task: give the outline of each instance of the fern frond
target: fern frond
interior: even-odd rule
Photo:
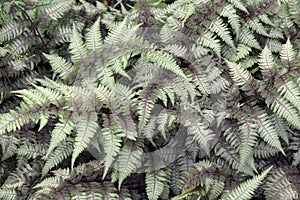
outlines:
[[[59,77],[63,80],[68,80],[73,77],[74,77],[74,66],[66,60],[63,58],[57,55],[42,54],[49,60],[49,61],[52,68],[53,68],[54,72],[58,74]]]
[[[249,56],[249,55],[251,51],[251,47],[248,46],[243,44],[238,44],[238,46],[237,46],[235,54],[230,57],[230,61],[236,62]]]
[[[252,18],[254,19],[247,20],[246,25],[246,26],[259,34],[266,36],[268,36],[268,34],[265,29],[261,22],[260,21],[257,17]]]
[[[44,108],[33,108],[22,102],[19,107],[16,108],[16,110],[12,110],[8,113],[0,115],[0,134],[4,133],[18,130],[26,124],[27,124],[31,121],[34,121],[36,124],[40,118],[45,115],[48,110]]]
[[[67,113],[69,114],[65,114],[59,115],[60,117],[58,124],[57,122],[54,129],[52,130],[50,144],[46,155],[46,159],[49,156],[53,149],[57,147],[59,143],[65,140],[68,134],[69,135],[70,135],[74,127],[74,123],[71,117],[72,117],[72,113]]]
[[[214,81],[210,83],[210,92],[208,93],[213,94],[217,94],[221,92],[221,91],[225,91],[228,87],[230,85],[228,81],[224,78],[223,77],[219,77],[214,80]]]
[[[119,189],[121,188],[122,181],[126,178],[132,173],[133,173],[140,167],[142,159],[142,155],[143,151],[140,146],[142,144],[138,144],[141,142],[135,141],[128,141],[122,148],[120,152],[118,157],[117,168],[118,173]]]
[[[162,193],[163,193],[164,187],[164,183],[167,181],[166,176],[167,175],[164,169],[160,169],[160,170],[149,172],[146,173],[146,179],[145,181],[147,186],[146,187],[147,195],[150,200],[157,200]]]
[[[122,140],[120,138],[124,137],[124,133],[116,124],[112,115],[106,115],[105,117],[104,115],[105,124],[105,128],[102,128],[103,140],[103,147],[106,154],[104,160],[104,169],[103,178],[105,177],[109,169],[120,150]]]
[[[298,199],[299,197],[300,192],[297,185],[298,184],[299,176],[299,171],[290,167],[286,167],[284,168],[276,168],[278,169],[272,171],[270,175],[267,177],[266,182],[263,187],[264,187],[265,191],[264,192],[265,195],[267,200],[270,200],[275,198],[281,200],[291,200]]]
[[[2,152],[1,161],[3,161],[9,158],[14,155],[17,151],[18,147],[20,143],[20,136],[18,132],[13,132],[9,135],[0,135],[1,143]]]
[[[286,144],[289,144],[288,131],[288,126],[283,118],[279,117],[278,114],[274,113],[274,116],[270,118],[273,118],[274,126],[275,124],[276,129],[278,132],[279,137],[281,137]]]
[[[71,7],[72,2],[73,4],[73,0],[67,0],[62,2],[60,1],[56,1],[52,2],[49,6],[45,7],[43,11],[42,10],[42,15],[41,17],[45,19],[49,17],[50,17],[55,20],[56,20],[63,17],[63,16]]]
[[[86,48],[91,51],[95,54],[94,56],[96,57],[101,49],[102,49],[102,42],[100,30],[100,18],[98,18],[94,24],[92,26],[86,35]]]
[[[212,130],[210,130],[207,124],[202,120],[201,121],[201,117],[195,113],[190,109],[182,109],[180,114],[181,122],[183,125],[187,127],[188,134],[193,136],[195,141],[196,141],[206,152],[210,145],[209,144],[215,137],[215,136]]]
[[[220,156],[225,159],[233,169],[237,170],[244,173],[248,175],[253,175],[253,170],[249,165],[248,167],[248,163],[244,165],[244,166],[240,164],[239,156],[236,152],[236,149],[235,151],[230,148],[231,147],[224,143],[219,143],[215,148],[215,154],[218,156]]]
[[[116,25],[117,26],[113,27],[111,31],[107,36],[104,41],[104,45],[107,47],[111,47],[115,44],[120,44],[122,41],[122,37],[126,31],[127,27],[127,22],[128,18],[124,18],[124,20]]]
[[[235,49],[235,46],[229,31],[227,27],[224,24],[222,19],[218,17],[217,19],[212,20],[210,26],[207,28],[211,31],[214,32],[226,43],[231,47],[234,49]]]
[[[114,186],[113,183],[106,181],[104,181],[104,182],[99,185],[101,186],[99,187],[103,190],[103,199],[120,199],[119,194],[118,196],[117,190]],[[99,186],[97,187],[95,188],[98,188]]]
[[[272,156],[274,156],[279,153],[280,149],[279,151],[277,148],[272,147],[264,142],[263,141],[258,144],[254,145],[253,150],[254,157],[259,159],[268,158]]]
[[[85,63],[85,59],[87,54],[86,47],[81,37],[76,29],[76,27],[74,23],[73,25],[73,29],[71,38],[71,42],[69,46],[70,52],[72,55],[71,60],[76,63],[76,61],[81,61],[84,65]]]
[[[238,37],[239,41],[240,42],[244,44],[250,46],[248,47],[252,47],[260,50],[261,49],[260,45],[253,34],[250,31],[247,27],[243,27],[240,31],[239,38]]]
[[[176,119],[176,116],[171,114],[172,113],[168,113],[168,111],[164,110],[162,110],[159,114],[157,118],[158,127],[157,128],[160,132],[165,140],[167,141],[167,137],[166,132],[168,132],[169,129]]]
[[[162,50],[166,51],[178,57],[185,58],[188,50],[187,47],[175,44],[169,44],[165,46]]]
[[[57,28],[53,34],[54,36],[53,40],[50,42],[54,42],[55,44],[62,43],[70,42],[70,41],[72,34],[72,29],[71,27],[66,25],[67,26],[62,26]]]
[[[297,24],[300,25],[300,17],[299,19],[300,11],[300,3],[295,0],[289,0],[288,2],[289,10],[289,14],[290,12],[292,19],[293,17],[293,21]]]
[[[279,16],[282,20],[280,26],[282,28],[286,29],[290,28],[294,25],[293,20],[288,10],[287,6],[282,6],[278,14]]]
[[[36,157],[44,157],[46,153],[46,151],[45,147],[40,144],[33,144],[30,143],[23,145],[18,148],[17,154],[23,156],[28,159],[36,159]]]
[[[42,194],[47,194],[52,193],[54,189],[59,188],[63,182],[63,178],[59,176],[54,176],[46,178],[37,184],[32,188],[37,189],[38,189],[37,193],[36,193],[37,195]]]
[[[8,64],[9,64],[9,65],[13,70],[14,71],[16,72],[14,73],[18,73],[24,71],[29,68],[27,65],[26,61],[16,58],[18,59],[12,60],[10,60]]]
[[[93,4],[88,2],[89,1],[81,0],[80,1],[82,4],[87,15],[93,16],[94,15],[98,13],[99,11]]]
[[[237,64],[226,60],[226,63],[230,71],[229,71],[232,78],[234,82],[235,83],[239,86],[245,91],[252,90],[254,89],[252,85],[253,81],[254,82],[253,78],[250,73],[250,72],[242,68],[240,64]]]
[[[224,17],[227,17],[228,19],[228,21],[233,29],[238,39],[238,36],[241,24],[240,26],[240,22],[239,17],[236,13],[236,11],[231,4],[229,4],[223,7],[221,12],[220,15]]]
[[[189,193],[193,193],[193,191],[195,191],[203,189],[204,191],[205,196],[209,196],[209,199],[217,199],[223,191],[225,184],[224,185],[225,178],[222,174],[217,171],[219,167],[215,163],[205,160],[193,164],[193,168],[183,175],[181,180],[179,184],[179,186],[181,190],[181,195],[178,197],[173,199],[184,199],[183,197],[187,195]]]
[[[39,86],[37,86],[33,84],[35,88],[36,89],[29,90],[31,89],[24,89],[11,92],[17,94],[17,96],[21,97],[25,103],[33,107],[37,106],[43,106],[46,104],[52,104],[58,107],[62,105],[63,105],[64,99],[64,97],[58,92],[52,89],[47,88]]]
[[[138,106],[139,122],[139,128],[142,129],[143,129],[149,120],[151,115],[151,112],[154,107],[155,101],[157,98],[156,94],[155,96],[156,88],[151,88],[151,86],[150,85],[149,89],[145,90],[144,95],[142,93],[140,96],[144,97],[142,101],[140,101]]]
[[[221,55],[221,47],[220,42],[212,32],[208,31],[206,31],[206,32],[200,35],[199,36],[199,40],[198,38],[197,43],[204,47],[207,47],[213,50],[220,59]]]
[[[272,91],[268,89],[265,89],[267,90],[263,92],[264,95],[268,95],[266,97],[266,102],[269,107],[276,113],[281,117],[287,120],[288,123],[297,128],[300,129],[300,125],[299,116],[298,112],[291,103],[281,96],[279,95],[277,95]]]
[[[239,151],[240,155],[240,161],[241,165],[244,165],[249,157],[250,157],[252,153],[253,147],[255,144],[257,136],[257,131],[256,124],[248,118],[242,121],[241,120],[241,125],[239,126],[239,130],[241,134],[241,142]]]
[[[13,20],[13,22],[5,24],[5,25],[1,27],[0,32],[0,41],[9,41],[13,39],[22,34],[23,30],[23,24],[20,22],[14,22]]]
[[[228,1],[232,4],[237,8],[245,12],[246,13],[248,13],[248,9],[247,11],[245,4],[244,6],[244,3],[239,0],[226,0]]]
[[[193,82],[194,84],[202,94],[207,95],[210,93],[209,88],[209,84],[207,78],[203,75],[200,73],[203,72],[196,67],[188,67],[187,70],[190,74]]]
[[[98,120],[96,113],[92,112],[86,112],[88,113],[83,113],[75,119],[75,129],[77,133],[75,139],[74,149],[72,154],[72,158],[71,165],[73,169],[75,161],[75,160],[78,156],[84,149],[88,147],[89,144],[91,139],[96,134],[98,127],[97,119]]]
[[[297,83],[294,82],[296,81],[290,80],[284,80],[282,77],[280,82],[279,82],[281,86],[278,89],[279,94],[289,101],[292,105],[300,111],[300,89]]]
[[[241,135],[238,133],[240,133],[238,124],[234,123],[236,124],[232,124],[232,126],[231,126],[226,129],[225,129],[223,134],[227,143],[231,146],[229,147],[235,148],[233,149],[238,149],[240,144],[242,140],[241,139]],[[242,126],[241,128],[243,128]]]
[[[186,77],[182,70],[176,63],[176,62],[172,56],[166,52],[160,51],[152,51],[150,52],[143,52],[142,55],[142,59],[145,59],[150,61],[156,63],[162,67],[184,78],[186,78]]]
[[[111,105],[112,103],[113,92],[107,87],[105,85],[99,84],[99,85],[95,90],[95,94],[97,99],[101,101],[104,105]]]
[[[101,188],[99,183],[95,182],[90,182],[88,183],[82,183],[74,185],[69,189],[70,191],[68,192],[71,192],[70,199],[75,199],[79,200],[84,199],[115,199],[118,197],[117,194],[114,194],[114,191],[109,191],[109,193],[104,192],[102,188]],[[105,198],[103,194],[105,194],[107,195]],[[112,193],[113,195],[108,195]]]
[[[280,57],[283,63],[286,62],[287,62],[288,66],[290,67],[291,63],[295,58],[296,54],[291,43],[289,37],[286,43],[282,45],[282,48],[280,52]]]
[[[275,75],[275,65],[274,60],[272,54],[269,50],[267,46],[265,46],[265,47],[259,56],[258,63],[259,61],[259,66],[261,70],[264,77],[269,78],[273,78]]]
[[[29,37],[21,37],[20,39],[20,37],[13,40],[12,41],[10,45],[9,44],[9,49],[14,55],[18,55],[25,54],[28,50],[33,41],[33,40],[32,36],[27,36]]]
[[[257,116],[256,119],[257,124],[259,125],[258,132],[263,139],[271,146],[276,148],[282,152],[285,156],[285,154],[282,147],[281,146],[277,132],[277,131],[274,125],[270,119],[268,114],[266,113],[262,113]]]
[[[280,52],[280,51],[282,48],[281,42],[275,39],[272,39],[268,38],[266,42],[266,46],[268,47],[270,51],[275,52]]]
[[[269,37],[276,39],[284,39],[284,38],[283,34],[281,30],[277,28],[274,28],[270,30],[268,34],[269,34]]]
[[[149,120],[148,122],[142,130],[142,132],[141,130],[143,136],[149,140],[154,146],[154,141],[153,143],[152,139],[155,135],[156,127],[157,123],[156,125],[157,118],[156,116],[152,116]]]
[[[242,183],[237,187],[236,187],[226,194],[221,197],[221,199],[232,200],[240,199],[241,200],[251,199],[251,198],[254,193],[254,192],[262,182],[272,168],[272,166],[264,171],[259,175],[254,176],[252,179],[247,180],[247,181]]]
[[[266,24],[271,26],[276,27],[276,26],[268,16],[267,14],[261,14],[257,16],[260,20],[262,22]],[[272,37],[270,34],[270,33],[267,35]]]
[[[46,161],[44,167],[43,165],[42,173],[43,178],[49,171],[51,169],[59,164],[63,160],[70,156],[74,147],[74,139],[68,139],[66,140],[61,142],[56,148],[50,155],[50,156],[45,159]]]
[[[8,200],[15,200],[19,199],[20,195],[15,189],[5,188],[1,188],[0,191],[0,198]]]

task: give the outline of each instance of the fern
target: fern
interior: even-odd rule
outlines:
[[[99,29],[100,31],[100,18],[98,18],[98,19],[91,28],[89,32],[87,33],[86,40],[86,45],[87,49],[91,50],[95,55],[93,56],[97,56],[96,52],[97,53],[100,49],[101,51],[102,46],[102,42],[101,35]]]
[[[56,55],[50,55],[44,54],[44,55],[49,61],[53,69],[59,76],[62,80],[67,80],[74,76],[74,68],[71,63],[68,63],[65,59],[60,57]]]
[[[163,169],[155,171],[146,173],[146,180],[145,180],[147,185],[146,189],[147,193],[149,199],[155,200],[159,198],[159,197],[163,192],[164,186],[164,182],[168,181],[167,180],[165,176],[166,176],[166,173]]]
[[[2,41],[6,41],[11,40],[22,34],[22,23],[15,22],[11,22],[11,23],[4,25],[6,26],[1,27],[0,36],[0,40]]]
[[[264,35],[268,36],[267,35],[269,34],[265,31],[265,29],[261,23],[260,22],[258,18],[252,18],[254,19],[250,19],[246,25],[250,28],[252,29],[259,34]]]
[[[106,154],[104,159],[105,163],[105,169],[103,177],[105,177],[106,173],[107,173],[109,168],[112,164],[117,154],[119,153],[121,144],[121,139],[124,135],[124,133],[119,127],[115,127],[114,125],[113,116],[110,116],[108,115],[104,117],[107,125],[107,128],[103,128],[102,131],[104,142],[104,147],[103,147]]]
[[[74,141],[70,139],[69,139],[65,141],[64,141],[59,144],[51,155],[50,157],[47,157],[46,162],[42,170],[42,175],[44,176],[48,173],[50,169],[58,165],[62,160],[66,159],[67,156],[70,156],[72,151],[74,147]]]
[[[294,0],[265,1],[220,0],[216,1],[200,0],[179,0],[171,3],[159,1],[107,1],[102,2],[45,0],[41,2],[16,0],[1,2],[0,24],[0,135],[1,139],[0,164],[0,199],[7,199],[198,199],[202,198],[211,199],[299,199],[298,178],[299,152],[299,82],[299,3]]]
[[[292,45],[289,39],[289,37],[286,43],[287,44],[282,45],[282,50],[280,52],[280,57],[282,60],[282,62],[287,62],[287,63],[290,68],[291,63],[295,58],[295,53]]]
[[[244,44],[257,49],[261,49],[261,47],[259,43],[257,41],[255,37],[250,31],[248,28],[245,27],[240,30],[239,39],[239,41]]]
[[[69,10],[72,3],[72,0],[67,0],[69,1],[61,2],[57,1],[50,5],[44,7],[42,11],[42,18],[47,19],[49,17],[50,17],[55,20],[56,20],[63,17],[61,16],[65,15],[63,14]]]
[[[78,133],[75,139],[74,150],[73,149],[72,160],[72,168],[73,168],[75,160],[78,156],[88,145],[92,137],[96,134],[98,126],[97,121],[97,116],[95,113],[87,112],[89,113],[85,113],[77,118],[76,117],[75,128],[78,130],[76,130]]]
[[[248,12],[245,6],[241,1],[237,0],[227,0],[234,5],[234,6],[243,11],[247,13],[248,13]]]
[[[128,142],[128,144],[123,146],[123,147],[118,157],[118,166],[117,168],[119,172],[118,176],[119,184],[119,190],[121,187],[121,185],[124,179],[128,177],[131,173],[133,173],[139,168],[141,164],[141,160],[142,150],[140,146],[139,142]]]
[[[241,26],[239,21],[239,17],[236,13],[236,11],[231,4],[227,4],[229,5],[224,6],[221,13],[220,14],[221,16],[229,18],[228,19],[228,21],[233,29],[234,29],[234,31],[238,38],[238,35],[240,30],[240,26]]]
[[[252,156],[252,150],[256,140],[257,134],[257,129],[254,122],[250,119],[246,119],[242,121],[241,122],[241,126],[240,124],[239,128],[241,135],[241,144],[239,152],[240,152],[240,158],[241,165],[245,165],[246,162],[249,157]]]
[[[211,31],[214,32],[224,41],[230,46],[233,48],[235,48],[235,46],[230,35],[228,30],[222,22],[223,21],[219,18],[215,19],[217,20],[211,22],[211,25],[207,28]]]
[[[250,199],[256,188],[261,184],[263,180],[270,171],[273,168],[271,167],[264,171],[259,175],[256,176],[251,179],[244,182],[237,187],[232,189],[229,193],[223,196],[222,199]]]
[[[272,54],[269,50],[267,46],[263,49],[263,50],[260,56],[260,59],[258,60],[261,71],[265,77],[273,78],[275,75],[275,69],[274,71],[275,65],[274,60],[272,56]]]
[[[298,170],[293,169],[293,168],[288,167],[286,168],[280,168],[275,171],[273,170],[269,177],[267,177],[267,181],[268,181],[265,185],[265,191],[266,199],[278,198],[279,199],[295,199],[299,198],[299,190],[296,189],[295,185],[294,185],[298,175]]]
[[[73,63],[79,60],[84,63],[85,62],[84,60],[87,54],[85,45],[82,40],[79,34],[76,29],[75,24],[73,24],[73,28],[71,40],[70,47],[70,53],[74,54],[72,56]]]

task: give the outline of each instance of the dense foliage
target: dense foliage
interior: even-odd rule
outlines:
[[[278,199],[291,200],[300,198],[300,53],[300,0],[183,0],[171,1],[149,0],[134,1],[60,0],[0,0],[0,86],[0,199],[175,199]]]

